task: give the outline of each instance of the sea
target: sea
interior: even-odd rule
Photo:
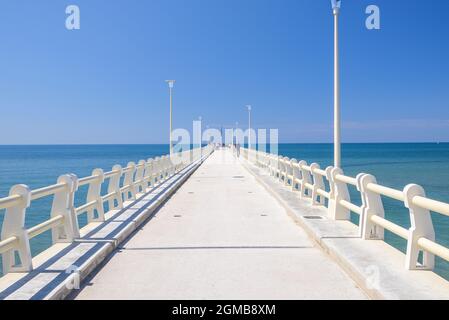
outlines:
[[[116,163],[125,166],[131,161],[135,162],[169,153],[168,145],[32,145],[8,146],[0,146],[0,198],[8,195],[9,189],[15,184],[25,184],[34,189],[56,183],[57,178],[62,174],[73,173],[80,177],[89,176],[94,168],[101,168],[108,172]],[[355,176],[361,172],[373,174],[380,184],[401,190],[408,184],[413,183],[421,185],[425,190],[428,197],[449,203],[449,143],[372,143],[368,144],[342,144],[342,167],[346,175]],[[281,155],[311,163],[316,162],[323,168],[333,164],[333,144],[280,144],[278,148]],[[50,218],[51,196],[33,202],[26,215],[26,227],[33,226]],[[383,197],[386,218],[406,228],[410,226],[409,214],[401,202]],[[449,217],[433,213],[432,217],[438,243],[449,246]],[[51,246],[51,233],[46,232],[31,240],[31,249],[34,256]],[[385,241],[404,253],[406,246],[405,241],[386,230]],[[449,263],[437,258],[435,272],[449,280]],[[85,202],[87,188],[83,187],[77,193],[74,204],[78,206]],[[355,188],[350,187],[351,199],[355,204],[361,204],[360,196]],[[0,210],[0,227],[3,221],[4,212]],[[79,223],[81,227],[87,223],[83,216]],[[351,220],[356,224],[358,216],[352,215]]]

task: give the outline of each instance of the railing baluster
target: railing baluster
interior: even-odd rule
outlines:
[[[101,191],[102,185],[105,179],[104,176],[104,171],[101,169],[96,169],[92,171],[92,176],[96,176],[97,178],[89,184],[89,186],[86,203],[88,203],[93,201],[97,202],[96,203],[95,207],[89,210],[87,215],[88,219],[88,222],[101,222],[105,220],[104,214],[104,210],[103,201],[101,195]],[[97,218],[94,214],[95,210],[97,211]]]
[[[288,180],[289,182],[288,176],[289,172],[289,168],[291,168],[290,161],[291,160],[287,157],[284,157],[283,160],[283,182],[285,186],[287,186],[289,185]]]
[[[362,213],[360,217],[360,223],[361,237],[366,240],[374,239],[379,240],[384,239],[384,229],[372,221],[372,216],[378,216],[384,218],[385,214],[381,196],[377,193],[370,191],[367,185],[371,183],[377,184],[376,178],[372,175],[368,174],[363,174],[361,177],[360,175],[358,179],[359,188],[361,192],[362,202]]]
[[[308,194],[306,184],[311,184],[312,182],[312,178],[310,172],[303,167],[307,166],[307,162],[303,160],[299,162],[299,166],[301,173],[301,179],[300,198],[302,199],[311,198],[311,195]]]
[[[3,274],[6,274],[10,272],[28,272],[33,270],[32,259],[28,234],[25,227],[25,217],[27,208],[30,206],[31,200],[31,191],[27,185],[16,185],[11,188],[9,196],[17,195],[21,196],[20,202],[16,205],[10,208],[7,208],[4,217],[1,236],[2,241],[13,237],[17,238],[15,247],[7,251],[2,254],[3,260]],[[17,252],[20,260],[20,264],[16,263],[15,251]]]
[[[149,187],[153,187],[152,180],[153,170],[153,166],[154,160],[151,158],[147,160],[145,167],[144,178],[144,182],[145,190],[149,189],[147,188]]]
[[[154,179],[155,183],[160,183],[161,181],[161,157],[157,157],[155,160],[155,175]]]
[[[140,160],[137,165],[134,179],[135,183],[135,190],[136,194],[141,193],[145,193],[146,189],[144,181],[144,177],[146,161],[144,160]]]
[[[328,208],[329,212],[329,217],[334,220],[350,220],[350,210],[344,207],[340,203],[340,201],[343,200],[350,202],[350,197],[348,188],[346,183],[341,181],[337,180],[336,175],[343,175],[343,170],[340,168],[333,168],[330,175],[329,180],[331,192],[331,199],[329,199],[329,204]]]
[[[300,170],[298,166],[298,161],[295,159],[291,159],[292,177],[291,190],[293,191],[297,191],[296,185],[299,185],[298,181],[300,178]]]
[[[411,224],[409,231],[407,246],[406,261],[405,267],[409,270],[417,269],[418,257],[420,250],[418,243],[419,238],[425,238],[432,241],[435,241],[435,233],[430,213],[430,211],[415,205],[412,200],[416,196],[426,197],[425,192],[421,186],[414,184],[409,184],[404,189],[405,202],[404,200],[405,207],[409,209],[410,220]],[[435,264],[435,256],[431,253],[427,251],[423,251],[423,264],[418,268],[432,270]]]
[[[310,167],[311,168],[311,172],[313,179],[312,204],[317,205],[324,205],[325,203],[325,198],[322,196],[318,194],[318,190],[320,189],[324,190],[325,188],[323,177],[323,176],[313,171],[316,169],[320,169],[320,165],[316,163],[312,163]]]
[[[127,170],[125,173],[123,184],[123,188],[125,188],[123,192],[123,201],[125,202],[131,200],[136,200],[136,193],[134,181],[134,176],[136,168],[136,166],[134,162],[129,162],[127,165]]]
[[[77,216],[75,211],[74,202],[74,195],[78,188],[78,180],[75,174],[67,174],[59,177],[57,183],[63,183],[67,186],[62,190],[56,192],[53,197],[53,202],[51,212],[51,219],[61,215],[63,216],[63,221],[61,225],[52,229],[52,239],[53,243],[71,243],[75,239],[80,237],[80,234]]]
[[[109,178],[108,190],[108,194],[115,194],[112,198],[108,200],[108,204],[109,210],[123,209],[123,204],[122,193],[120,187],[120,182],[123,171],[122,167],[120,165],[116,165],[112,167],[112,171],[116,173]],[[114,203],[117,202],[117,205]]]

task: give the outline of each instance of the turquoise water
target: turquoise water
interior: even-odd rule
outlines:
[[[126,165],[129,161],[136,161],[168,153],[168,145],[96,145],[79,146],[0,146],[0,197],[8,195],[10,186],[20,183],[27,184],[33,189],[55,183],[59,175],[67,173],[74,173],[79,177],[89,176],[94,168],[111,169],[114,164]],[[343,144],[342,149],[342,160],[345,173],[352,176],[364,172],[374,174],[380,184],[400,189],[410,183],[417,183],[424,187],[429,197],[449,203],[449,143],[434,144],[428,143],[416,144]],[[280,144],[278,153],[292,158],[305,160],[309,163],[316,162],[325,167],[332,164],[333,145],[329,144]],[[27,212],[26,223],[28,227],[48,219],[52,199],[48,197],[41,200],[35,201]],[[401,202],[384,198],[384,204],[387,218],[405,227],[409,227],[409,217]],[[434,214],[433,219],[438,242],[449,246],[449,218]],[[31,245],[33,256],[49,246],[51,242],[49,231],[33,239]],[[387,232],[386,241],[401,250],[405,251],[405,241]],[[449,279],[449,264],[438,259],[436,272]],[[83,187],[77,194],[75,201],[77,205],[84,203],[87,189]],[[355,203],[360,203],[360,198],[355,189],[351,189],[351,197]],[[0,225],[3,220],[3,212],[0,212]],[[81,219],[81,226],[85,223],[85,219]]]

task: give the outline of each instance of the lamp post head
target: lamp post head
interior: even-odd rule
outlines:
[[[247,105],[246,108],[247,106],[248,111],[251,111],[252,107],[251,105]]]
[[[170,89],[172,89],[174,86],[175,80],[166,80],[166,82],[167,82]]]
[[[332,10],[333,8],[333,14],[335,15],[339,13],[341,6],[341,0],[331,0]]]

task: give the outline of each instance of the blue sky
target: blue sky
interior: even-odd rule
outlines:
[[[38,0],[0,0],[0,107],[1,113],[0,144],[163,143],[167,143],[168,119],[168,91],[164,79],[176,79],[174,121],[176,127],[191,128],[191,121],[202,115],[205,125],[215,126],[247,123],[246,104],[253,104],[254,127],[278,128],[281,142],[332,142],[333,30],[329,0]],[[449,0],[420,1],[412,0],[343,0],[341,16],[342,134],[344,142],[449,141],[449,18]],[[371,3],[381,8],[381,31],[370,31],[365,28],[365,8]],[[65,28],[65,7],[71,4],[79,5],[81,12],[81,30],[69,31]]]

